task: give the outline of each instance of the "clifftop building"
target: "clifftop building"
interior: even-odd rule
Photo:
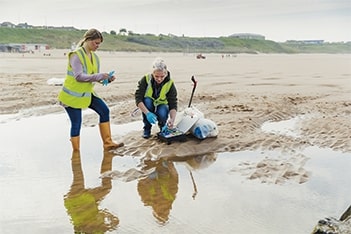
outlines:
[[[65,26],[58,27],[50,26],[36,26],[30,25],[26,23],[21,23],[17,24],[17,25],[10,22],[2,22],[1,24],[0,22],[0,27],[13,28],[31,29],[51,29],[68,30],[75,30],[77,29],[72,26],[65,27]]]
[[[265,40],[265,36],[257,34],[247,33],[236,33],[238,34],[233,34],[228,37],[232,37],[242,39],[252,39],[261,40]]]

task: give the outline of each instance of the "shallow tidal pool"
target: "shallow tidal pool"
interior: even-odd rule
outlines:
[[[72,154],[68,134],[69,122],[65,114],[52,114],[44,116],[17,119],[10,115],[0,117],[0,201],[0,234],[25,233],[72,233],[76,230],[96,231],[98,233],[288,233],[311,233],[318,220],[328,216],[338,217],[351,204],[350,170],[351,154],[313,147],[308,148],[300,153],[309,158],[303,168],[310,173],[308,180],[303,183],[288,180],[284,183],[263,183],[258,179],[252,179],[235,169],[244,162],[253,163],[258,162],[267,157],[290,157],[281,153],[262,151],[250,151],[204,155],[195,155],[184,160],[151,161],[144,171],[141,167],[140,158],[128,156],[120,157],[103,152],[97,127],[82,127],[82,146],[80,154]],[[141,129],[139,122],[123,125],[113,126],[112,131],[123,135],[129,131]],[[201,166],[194,168],[194,163]]]

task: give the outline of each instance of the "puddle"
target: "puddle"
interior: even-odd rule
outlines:
[[[300,135],[298,131],[297,132],[297,127],[300,121],[304,120],[309,117],[305,115],[301,115],[290,119],[282,121],[274,122],[269,121],[264,123],[263,123],[261,127],[262,131],[277,134],[285,135],[293,137],[299,137]]]
[[[129,178],[126,174],[113,177],[101,177],[101,171],[124,172],[129,170],[142,171],[139,157],[110,157],[103,153],[97,126],[82,128],[82,149],[80,155],[80,164],[76,154],[71,164],[72,153],[70,143],[68,139],[69,121],[64,113],[7,121],[3,121],[10,116],[1,117],[0,130],[0,188],[1,209],[0,233],[38,233],[74,233],[72,218],[76,225],[84,225],[84,216],[80,216],[72,207],[84,191],[86,204],[90,204],[89,209],[96,218],[90,219],[90,224],[96,224],[95,229],[105,230],[110,229],[107,233],[289,233],[310,233],[318,220],[327,216],[338,217],[350,204],[351,187],[349,186],[351,154],[313,147],[308,148],[299,153],[308,159],[303,168],[310,173],[309,179],[303,183],[288,181],[280,184],[264,183],[259,179],[248,179],[248,176],[234,170],[244,162],[256,163],[268,157],[282,160],[292,156],[273,151],[247,151],[212,155],[210,160],[204,161],[202,155],[191,158],[187,161],[171,160],[167,162],[151,162],[146,173]],[[112,132],[117,132],[122,135],[129,131],[141,129],[140,122],[124,125],[112,126]],[[193,163],[197,162],[206,166],[196,170]],[[287,129],[294,134],[294,128],[290,121]]]

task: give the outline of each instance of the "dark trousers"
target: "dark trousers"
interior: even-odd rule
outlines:
[[[71,126],[70,135],[72,137],[79,136],[80,134],[81,127],[82,121],[82,109],[79,108],[65,107],[66,112],[67,112],[71,122]],[[109,121],[109,117],[110,111],[108,107],[103,100],[93,95],[92,96],[91,104],[87,107],[95,111],[99,116],[99,122],[102,123],[107,122]]]
[[[160,129],[160,131],[165,124],[166,124],[168,117],[169,112],[169,108],[168,105],[162,104],[155,107],[152,99],[147,97],[145,97],[143,102],[144,104],[150,112],[153,112],[157,117],[158,121],[158,125]],[[152,126],[148,121],[145,114],[143,112],[142,116],[143,116],[144,129],[146,130],[150,130]]]

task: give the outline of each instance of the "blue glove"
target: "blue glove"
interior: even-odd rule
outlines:
[[[103,80],[102,84],[104,85],[102,86],[107,86],[109,82],[109,79],[114,75],[115,71],[111,71],[109,74],[109,78],[104,80]]]
[[[162,133],[166,133],[168,131],[168,127],[166,123],[162,128],[161,131]]]
[[[157,120],[157,116],[153,113],[152,112],[148,112],[146,115],[146,117],[149,123],[152,124],[156,124]]]

